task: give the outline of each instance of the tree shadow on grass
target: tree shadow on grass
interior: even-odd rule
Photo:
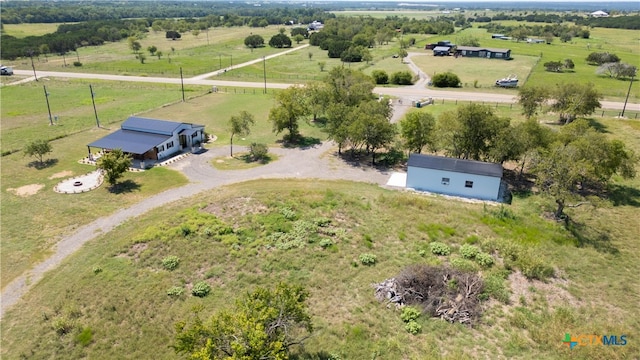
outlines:
[[[321,139],[313,137],[302,136],[298,136],[293,139],[285,137],[284,139],[278,141],[283,147],[288,148],[292,148],[309,149],[321,144],[322,143]]]
[[[136,191],[139,191],[140,187],[141,186],[132,180],[126,180],[109,187],[109,192],[116,194],[120,194],[129,193]]]
[[[533,195],[533,188],[535,184],[535,178],[531,174],[525,173],[521,174],[517,171],[509,169],[504,169],[503,176],[503,180],[507,182],[510,191],[513,196],[519,198],[526,198]]]
[[[48,159],[42,162],[38,161],[33,161],[28,164],[28,167],[31,167],[39,170],[47,168],[55,165],[58,163],[58,159]]]
[[[622,185],[613,184],[609,185],[608,192],[608,198],[612,202],[614,206],[624,206],[626,205],[636,207],[640,207],[640,189]]]
[[[275,159],[270,155],[268,154],[263,157],[260,159],[254,159],[252,155],[250,154],[244,154],[234,158],[236,158],[240,160],[247,164],[257,163],[263,165],[265,165],[273,161]]]
[[[593,228],[586,225],[586,224],[575,221],[568,217],[565,220],[565,227],[574,237],[577,241],[579,247],[592,247],[598,252],[611,254],[615,255],[619,253],[619,249],[611,243],[611,239],[608,233]]]

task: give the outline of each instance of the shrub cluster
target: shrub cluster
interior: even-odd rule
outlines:
[[[211,286],[207,283],[203,281],[202,281],[195,284],[192,289],[192,295],[198,297],[203,297],[207,296],[210,292],[211,290]]]
[[[431,252],[436,255],[446,256],[449,255],[451,251],[449,246],[443,243],[439,242],[432,242],[429,244]]]
[[[178,266],[180,262],[180,260],[177,256],[171,255],[162,259],[162,264],[165,269],[171,271],[175,270]]]
[[[442,73],[438,73],[432,78],[432,82],[434,86],[442,88],[445,87],[459,87],[461,83],[459,77],[455,74],[451,72],[446,72]]]
[[[370,266],[375,264],[377,260],[377,259],[376,255],[368,253],[362,253],[364,254],[360,254],[359,257],[360,262],[364,265]]]
[[[410,306],[406,306],[402,309],[401,318],[404,323],[405,321],[405,330],[410,333],[414,335],[418,334],[421,330],[421,325],[416,321],[421,314],[420,310],[414,307]]]

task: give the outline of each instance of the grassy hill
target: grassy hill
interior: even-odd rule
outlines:
[[[542,216],[550,203],[536,196],[518,198],[508,207],[468,203],[385,189],[362,183],[270,180],[243,183],[199,196],[197,206],[186,200],[136,219],[88,244],[32,289],[21,304],[13,309],[3,319],[2,358],[36,357],[143,358],[176,358],[171,348],[175,322],[188,319],[194,306],[202,306],[204,318],[257,286],[269,286],[281,281],[304,285],[311,293],[309,304],[317,332],[298,352],[301,358],[317,358],[323,354],[335,354],[344,359],[379,358],[383,359],[466,358],[483,357],[533,359],[545,358],[626,359],[640,350],[633,340],[621,347],[578,347],[570,351],[561,341],[565,334],[627,335],[628,339],[638,338],[640,328],[635,314],[639,295],[636,276],[640,269],[635,257],[640,249],[638,228],[627,224],[637,211],[638,197],[631,204],[576,208],[570,213],[583,227],[573,232]],[[372,284],[397,275],[406,265],[419,264],[448,264],[482,273],[487,285],[483,317],[474,329],[423,316],[418,319],[423,331],[414,337],[405,331],[398,311],[374,300]],[[526,280],[524,262],[507,271],[503,256],[512,250],[528,254],[531,265],[553,267],[556,276],[544,281]],[[472,242],[495,257],[496,265],[486,269],[460,257],[459,246]],[[190,296],[190,288],[198,281],[207,281],[214,290],[205,298]],[[442,241],[453,249],[450,256],[437,256],[430,252],[429,242]],[[171,255],[180,258],[177,270],[164,270],[161,260]],[[361,265],[359,256],[366,253],[377,256],[374,266]],[[170,297],[166,292],[173,287],[182,288],[184,294]]]

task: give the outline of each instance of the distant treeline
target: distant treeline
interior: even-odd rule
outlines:
[[[262,18],[269,24],[283,24],[290,21],[309,23],[315,20],[321,21],[325,18],[333,15],[326,13],[326,9],[318,7],[309,8],[303,7],[291,7],[283,8],[281,4],[274,5],[264,4],[258,7],[242,2],[178,1],[156,1],[152,2],[142,1],[113,3],[104,1],[24,2],[11,1],[3,2],[1,23],[6,24],[33,23],[57,23],[90,21],[95,20],[124,19],[201,18],[213,15],[234,18],[242,18],[245,22],[252,18]],[[225,25],[233,26],[235,24],[229,23]]]
[[[31,36],[24,38],[16,38],[12,36],[3,35],[0,58],[11,60],[20,57],[45,55],[49,53],[63,54],[83,46],[96,46],[108,41],[113,42],[148,31],[149,25],[146,20],[106,20],[102,21],[91,21],[74,24],[61,24],[56,32],[39,36]]]
[[[482,16],[471,17],[467,20],[471,22],[486,23],[498,21],[509,20],[528,22],[554,24],[559,24],[565,22],[572,22],[578,25],[593,27],[628,29],[636,30],[640,28],[640,15],[632,15],[605,17],[601,18],[587,17],[575,14],[567,14],[561,15],[550,13],[536,13],[524,15],[520,15],[500,13],[492,17]]]
[[[276,8],[268,9],[242,8],[222,11],[211,7],[213,3],[208,3],[210,8],[205,10],[189,7],[194,4],[184,2],[184,9],[160,2],[157,7],[143,2],[132,4],[130,11],[126,11],[127,7],[114,7],[110,2],[108,7],[104,3],[78,4],[73,8],[64,3],[57,3],[61,7],[51,7],[49,3],[39,3],[30,7],[15,7],[2,10],[2,22],[6,23],[18,19],[14,16],[20,12],[28,22],[79,22],[75,24],[61,24],[56,32],[40,36],[32,36],[24,38],[17,38],[3,34],[0,58],[10,60],[20,57],[43,55],[48,53],[63,54],[81,47],[101,45],[105,42],[114,42],[132,36],[143,37],[150,27],[155,31],[175,31],[182,33],[193,30],[205,30],[212,27],[226,27],[241,26],[262,27],[275,24],[298,23],[307,24],[315,20],[323,22],[336,16],[318,9],[290,9]],[[153,9],[137,19],[138,10]],[[201,15],[201,17],[181,17],[186,14]],[[70,11],[74,9],[93,9],[93,11]],[[100,20],[93,20],[100,17],[104,10],[104,18]],[[169,15],[166,17],[153,17],[161,14]],[[129,18],[121,21],[120,17]]]

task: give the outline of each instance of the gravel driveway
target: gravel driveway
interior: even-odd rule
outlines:
[[[301,178],[335,180],[340,179],[373,183],[384,185],[391,173],[370,168],[350,165],[335,156],[336,147],[330,142],[325,142],[319,145],[303,149],[271,148],[270,152],[278,155],[279,159],[272,163],[252,169],[223,171],[217,170],[210,165],[211,159],[229,154],[229,146],[214,145],[204,152],[187,157],[167,167],[183,172],[191,182],[187,185],[165,191],[142,201],[128,208],[122,209],[108,216],[103,217],[81,227],[71,234],[65,237],[55,246],[53,254],[10,283],[2,290],[1,299],[0,318],[4,315],[5,311],[18,302],[23,295],[44,276],[44,273],[55,268],[87,242],[110,231],[120,224],[156,208],[177,200],[195,195],[201,192],[225,185],[257,179],[286,178]],[[236,146],[238,152],[247,150]]]

